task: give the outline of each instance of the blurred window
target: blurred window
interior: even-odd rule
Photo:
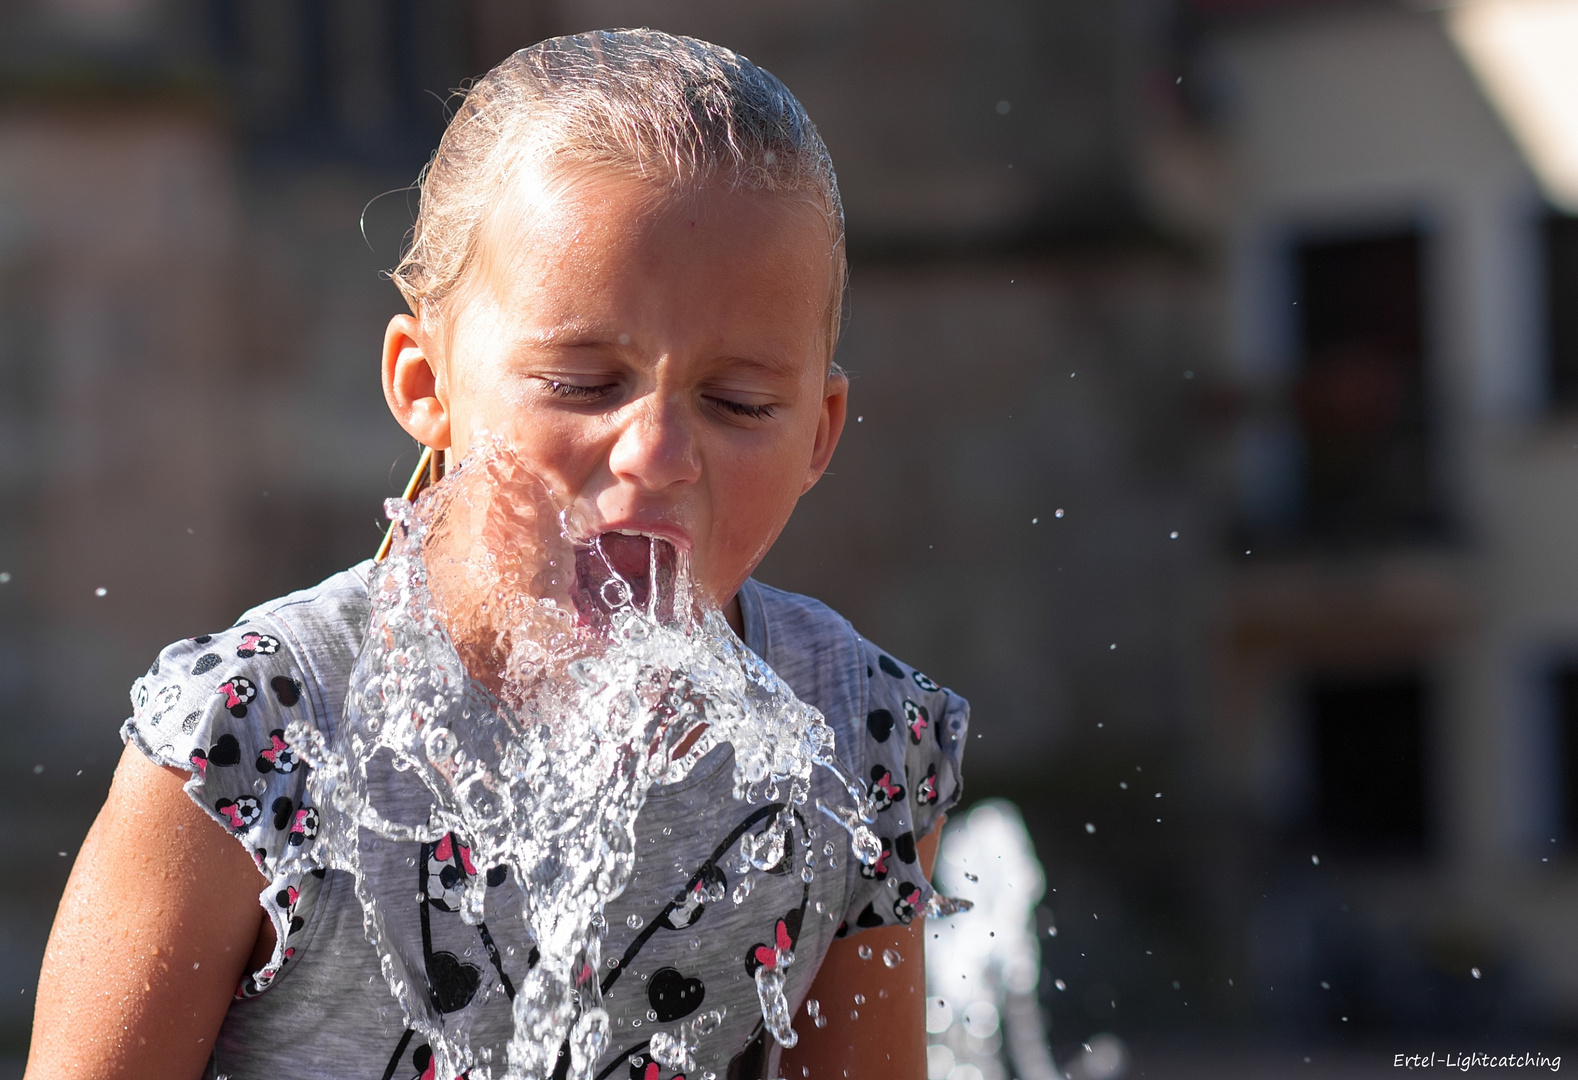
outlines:
[[[465,6],[411,0],[207,0],[210,46],[235,104],[244,131],[256,146],[372,165],[415,169],[426,158],[443,130],[449,93],[467,74]]]
[[[1578,406],[1578,217],[1554,213],[1545,218],[1543,231],[1547,317],[1547,336],[1548,388],[1552,404],[1559,408],[1571,409]]]
[[[1562,831],[1570,848],[1578,839],[1578,659],[1559,665],[1555,673],[1558,749],[1560,756],[1562,795],[1560,807]]]
[[[1351,851],[1394,854],[1423,852],[1427,839],[1427,805],[1424,755],[1428,707],[1426,688],[1417,670],[1378,676],[1315,679],[1307,688],[1315,755],[1317,825],[1324,840]]]
[[[1292,395],[1303,443],[1303,524],[1313,539],[1368,544],[1414,539],[1438,532],[1440,520],[1431,469],[1423,324],[1422,238],[1416,230],[1378,236],[1301,244],[1297,250],[1299,339],[1299,371]]]
[[[19,465],[37,435],[33,429],[45,407],[45,381],[50,371],[50,359],[46,352],[47,343],[45,278],[34,259],[25,257],[0,263],[0,384],[6,389],[0,395],[0,446],[6,447],[8,462],[0,464],[0,476],[9,479],[11,470]]]

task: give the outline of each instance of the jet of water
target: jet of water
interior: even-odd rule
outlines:
[[[310,764],[309,789],[322,814],[319,860],[355,876],[366,932],[407,1023],[432,1045],[439,1074],[491,1080],[491,1052],[472,1047],[467,1016],[441,1013],[420,963],[405,956],[389,926],[389,905],[406,899],[379,895],[366,868],[387,843],[434,842],[451,833],[463,839],[477,868],[506,868],[539,957],[514,995],[506,1080],[549,1080],[567,1044],[572,1079],[589,1079],[611,1036],[599,982],[606,906],[627,887],[634,865],[637,818],[653,785],[678,781],[717,744],[733,744],[735,798],[748,802],[784,800],[792,808],[808,802],[813,767],[833,771],[850,797],[847,804],[816,804],[848,833],[856,857],[869,864],[881,855],[869,795],[836,756],[833,730],[738,639],[694,587],[686,554],[652,538],[646,575],[617,570],[598,539],[574,539],[549,491],[503,443],[492,443],[412,504],[389,500],[396,542],[371,581],[372,611],[365,644],[353,671],[344,720],[328,735],[297,721],[286,736]],[[794,1045],[783,975],[795,958],[786,946],[755,972],[764,1023],[781,1044]],[[783,859],[792,813],[785,811],[740,845],[750,864],[767,869]],[[700,1024],[722,1023],[708,1014],[675,1035],[653,1040],[653,1055],[676,1069],[689,1062]],[[471,874],[459,904],[463,919],[480,924],[491,902],[487,873]]]

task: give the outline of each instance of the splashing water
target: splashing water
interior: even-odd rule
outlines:
[[[697,1068],[695,1056],[697,1052],[699,1039],[717,1029],[726,1017],[727,1009],[720,1008],[710,1010],[679,1026],[675,1033],[655,1032],[649,1040],[649,1049],[655,1061],[671,1071],[690,1073]]]
[[[974,908],[974,901],[967,899],[947,896],[939,892],[934,892],[932,896],[928,899],[923,909],[925,915],[928,919],[945,918],[970,911]]]
[[[372,620],[351,680],[344,720],[329,737],[298,720],[286,736],[310,764],[309,787],[322,815],[319,859],[354,875],[367,935],[408,1024],[432,1045],[438,1074],[492,1080],[492,1051],[472,1048],[466,1012],[445,1014],[418,961],[403,956],[389,927],[391,897],[376,895],[363,868],[388,845],[462,837],[477,868],[508,868],[519,910],[540,955],[513,995],[513,1030],[507,1045],[506,1080],[547,1080],[567,1043],[571,1078],[589,1078],[612,1033],[599,982],[605,906],[625,889],[634,867],[635,823],[652,786],[680,781],[712,748],[727,741],[734,749],[734,797],[748,803],[783,799],[789,807],[740,845],[748,865],[763,871],[784,859],[792,809],[809,801],[813,766],[831,770],[849,796],[848,804],[816,806],[846,832],[856,857],[869,864],[882,854],[865,789],[837,759],[832,728],[736,638],[718,610],[696,597],[686,554],[655,538],[577,540],[545,487],[499,442],[460,466],[415,504],[389,500],[397,543],[372,577]],[[764,1023],[782,1046],[796,1044],[783,982],[794,955],[784,940],[755,975]],[[696,1041],[724,1020],[717,1009],[650,1041],[654,1057],[671,1069],[693,1070]],[[467,923],[481,924],[487,906],[509,903],[488,892],[489,873],[470,875],[457,904]],[[629,551],[647,547],[645,574],[633,570]]]

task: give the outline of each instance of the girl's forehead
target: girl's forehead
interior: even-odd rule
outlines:
[[[507,187],[481,233],[468,291],[523,314],[546,305],[553,308],[609,300],[585,290],[608,288],[613,282],[669,275],[715,279],[729,274],[770,278],[785,300],[814,304],[820,319],[840,286],[835,241],[823,210],[799,193],[759,192],[719,183],[681,190],[617,174],[594,173],[565,179],[526,175]]]
[[[483,230],[482,246],[519,252],[539,252],[544,245],[571,249],[597,243],[635,243],[652,238],[665,225],[682,218],[689,229],[705,228],[722,229],[737,233],[790,232],[821,237],[829,260],[834,257],[833,236],[824,211],[803,193],[759,191],[719,181],[680,187],[607,170],[552,175],[533,170],[520,175],[502,188],[499,201]]]

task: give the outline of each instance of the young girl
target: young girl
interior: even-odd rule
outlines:
[[[678,1075],[653,1057],[654,1035],[684,1029],[699,1043],[691,1076],[918,1078],[925,1074],[921,914],[938,821],[957,799],[967,704],[872,645],[823,604],[761,585],[748,577],[830,460],[844,423],[848,382],[833,363],[845,278],[842,210],[830,160],[802,105],[771,75],[716,45],[643,30],[552,39],[512,56],[472,87],[425,174],[413,242],[394,275],[413,312],[390,320],[382,354],[383,390],[397,422],[450,465],[501,439],[562,504],[578,535],[630,579],[641,578],[657,544],[688,555],[698,594],[835,732],[838,758],[869,787],[882,855],[869,865],[850,857],[847,836],[824,826],[808,859],[831,837],[822,871],[802,879],[792,858],[745,881],[735,868],[741,839],[770,809],[733,799],[729,745],[708,752],[681,782],[653,787],[638,819],[635,873],[607,910],[602,989],[611,1038],[586,1076],[665,1080]],[[387,933],[408,935],[426,1013],[493,1046],[511,1026],[511,1003],[537,960],[530,927],[495,923],[493,894],[515,888],[507,867],[474,866],[464,835],[398,845],[363,875],[325,868],[308,767],[284,735],[294,722],[330,735],[345,721],[347,686],[369,630],[371,561],[247,613],[231,630],[171,644],[135,686],[123,757],[108,799],[78,857],[45,953],[28,1077],[432,1078],[434,1052],[391,990],[358,893],[378,896]],[[781,968],[799,1042],[784,1050],[765,1028],[753,976],[764,965]],[[466,884],[487,875],[488,919],[469,923],[457,913]]]

